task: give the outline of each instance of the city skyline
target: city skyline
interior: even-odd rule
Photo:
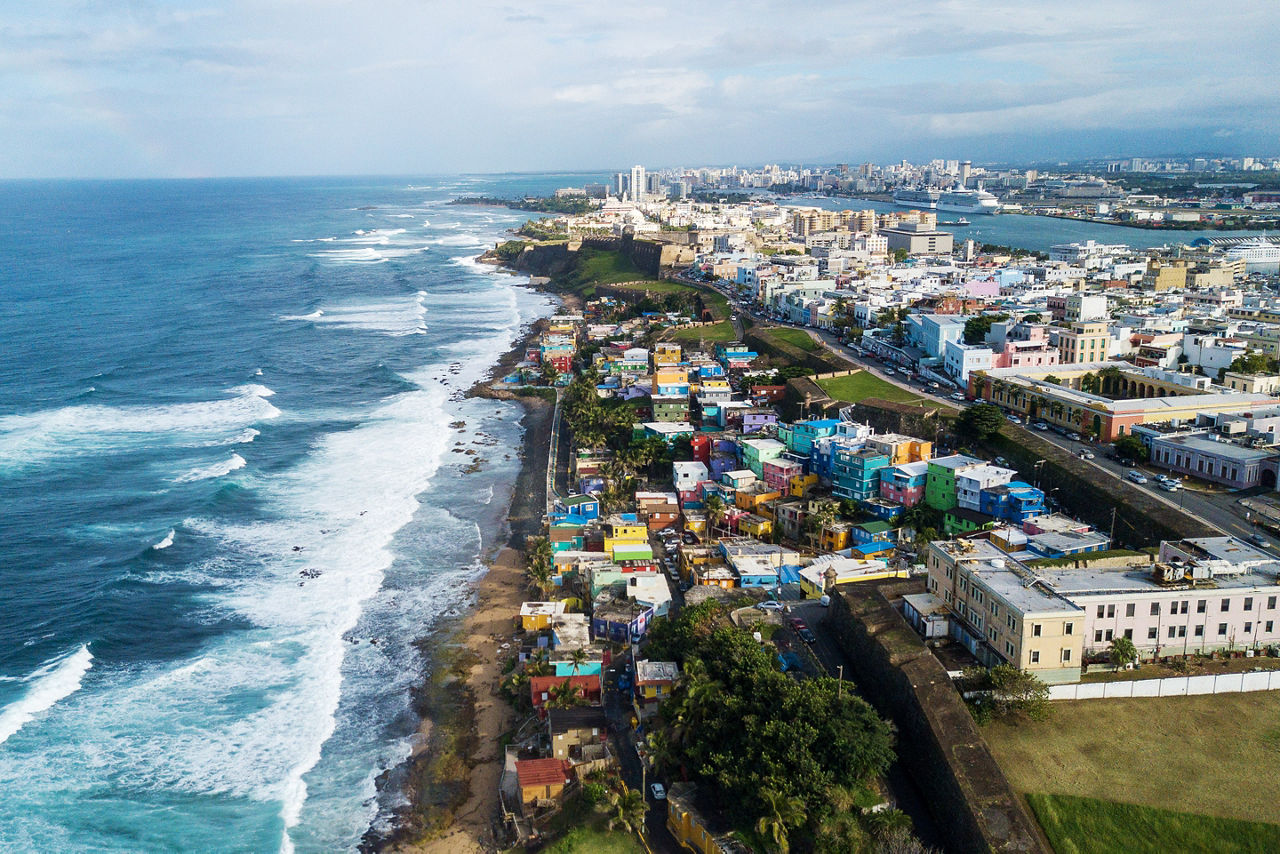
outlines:
[[[633,7],[567,2],[527,9],[496,5],[461,7],[393,2],[368,8],[339,0],[315,3],[184,3],[174,7],[58,2],[14,10],[0,36],[0,72],[7,85],[0,103],[0,177],[183,177],[248,175],[426,173],[607,169],[628,164],[815,162],[948,158],[1009,161],[1211,152],[1231,155],[1280,149],[1280,96],[1274,91],[1276,23],[1263,5],[1228,2],[1207,15],[1202,5],[1183,2],[1083,3],[1066,10],[1039,3],[801,4],[781,10],[763,3]]]

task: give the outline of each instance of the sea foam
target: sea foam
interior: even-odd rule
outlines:
[[[246,466],[246,460],[238,454],[233,453],[230,458],[206,467],[194,469],[174,479],[174,483],[186,483],[221,477]]]
[[[79,649],[64,658],[48,663],[22,681],[30,684],[30,688],[22,698],[0,711],[0,745],[5,742],[34,718],[79,689],[83,678],[92,665],[93,657],[87,645],[82,645]]]

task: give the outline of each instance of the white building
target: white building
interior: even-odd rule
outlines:
[[[986,464],[956,471],[955,475],[957,506],[977,512],[980,508],[980,494],[983,489],[1008,483],[1018,474],[1015,470],[990,464]]]

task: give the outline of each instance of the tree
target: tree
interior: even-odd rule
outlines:
[[[1109,653],[1112,664],[1119,668],[1131,663],[1139,656],[1137,650],[1132,640],[1124,636],[1117,636],[1112,642]]]
[[[838,505],[835,501],[818,501],[811,503],[809,512],[807,516],[805,526],[810,538],[811,549],[817,552],[817,541],[823,530],[833,524],[837,517]]]
[[[1255,352],[1238,357],[1232,361],[1228,370],[1232,372],[1253,375],[1277,373],[1277,362],[1265,353]]]
[[[986,703],[991,713],[997,717],[1008,718],[1023,714],[1034,720],[1042,720],[1049,715],[1048,687],[1036,676],[1011,664],[1000,664],[975,677],[979,680],[984,681],[989,688]]]
[[[548,386],[554,385],[555,382],[560,375],[560,372],[552,362],[548,361],[544,361],[541,365],[540,372],[543,383]]]
[[[704,505],[704,509],[709,523],[713,530],[719,526],[726,516],[727,511],[727,507],[723,499],[718,494],[712,493],[705,498]]]
[[[965,410],[956,422],[957,430],[961,435],[979,440],[984,440],[997,433],[1006,420],[999,407],[988,403],[982,403],[973,406]]]
[[[610,830],[620,828],[630,833],[634,833],[643,840],[645,821],[648,809],[643,793],[633,789],[627,788],[622,792],[613,792],[610,796],[611,815],[608,824]]]
[[[1148,449],[1140,439],[1130,434],[1127,434],[1118,438],[1113,444],[1117,457],[1137,462],[1146,461],[1149,455]]]
[[[902,263],[906,261],[910,254],[908,250],[904,248],[900,248],[892,250],[892,258],[894,263]]]
[[[580,646],[573,649],[569,656],[569,660],[573,667],[573,675],[579,675],[582,665],[586,664],[589,659],[588,653]]]
[[[1005,320],[1010,316],[1004,313],[996,314],[985,313],[969,317],[965,320],[963,336],[964,343],[968,345],[977,345],[983,343],[994,322]]]
[[[772,841],[774,849],[783,854],[788,854],[790,849],[789,836],[791,828],[797,827],[805,821],[804,803],[798,798],[784,795],[771,789],[766,789],[760,792],[760,799],[764,807],[764,812],[757,821],[755,827],[756,832]]]
[[[1042,382],[1049,384],[1061,384],[1061,379],[1055,375],[1050,374],[1043,378]]]

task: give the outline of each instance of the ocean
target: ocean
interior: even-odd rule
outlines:
[[[413,642],[462,609],[487,549],[499,539],[519,458],[519,407],[464,395],[531,321],[553,309],[549,298],[472,259],[527,217],[519,212],[444,204],[453,195],[545,193],[583,176],[514,175],[486,177],[0,183],[0,717],[0,851],[351,851],[369,827],[385,823],[399,795],[376,790],[377,777],[406,758],[415,727],[409,695],[425,664]]]

